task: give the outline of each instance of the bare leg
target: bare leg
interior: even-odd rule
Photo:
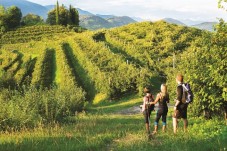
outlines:
[[[153,134],[156,134],[158,129],[158,126],[156,125],[155,124]]]
[[[149,123],[146,123],[145,126],[146,126],[146,130],[147,134],[151,134],[150,133]]]
[[[166,125],[163,125],[162,130],[164,133],[166,130]]]
[[[177,127],[178,121],[177,123],[177,118],[173,118],[173,130],[175,135],[177,131]]]
[[[183,119],[184,123],[184,132],[188,131],[187,130],[188,124],[188,120],[187,119]]]

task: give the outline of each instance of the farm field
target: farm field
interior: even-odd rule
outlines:
[[[226,47],[226,23],[220,22],[215,32],[210,32],[188,27],[171,24],[161,21],[156,22],[143,22],[106,30],[74,32],[63,26],[35,26],[20,28],[14,31],[7,32],[0,35],[0,150],[113,150],[214,150],[227,150],[227,130],[224,118],[227,90],[226,80],[227,76]],[[172,107],[169,108],[168,119],[168,127],[166,133],[159,132],[153,139],[147,142],[143,117],[138,108],[142,101],[144,86],[150,86],[153,94],[157,94],[160,90],[160,85],[166,82],[170,96],[170,104],[172,105],[176,96],[176,85],[175,78],[177,73],[183,73],[186,82],[190,83],[194,96],[194,101],[189,106],[189,125],[188,132],[184,133],[182,129],[182,121],[177,135],[173,135],[172,128]],[[155,116],[153,111],[151,121],[152,127]],[[203,114],[205,110],[209,116],[205,118]]]

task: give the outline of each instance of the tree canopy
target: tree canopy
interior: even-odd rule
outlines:
[[[56,6],[56,7],[50,11],[48,13],[47,23],[51,25],[57,25],[55,24],[64,25],[66,26],[67,24],[79,26],[79,14],[77,10],[75,9],[77,8],[75,8],[70,5],[69,10],[63,5],[62,6],[58,6],[58,2]]]
[[[28,14],[22,18],[21,24],[23,25],[30,26],[40,24],[44,24],[44,21],[40,16],[33,14],[30,13]]]
[[[17,7],[16,6],[12,6],[6,9],[2,6],[0,6],[0,29],[2,32],[8,30],[8,29],[12,29],[17,27],[21,24],[20,23],[22,17],[22,13],[21,10]]]

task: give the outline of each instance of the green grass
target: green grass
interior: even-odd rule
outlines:
[[[124,115],[118,114],[115,112],[137,105],[141,104],[141,98],[135,95],[126,97],[117,102],[103,101],[88,107],[88,111],[80,113],[76,116],[69,119],[72,123],[61,125],[57,124],[47,127],[43,127],[41,126],[33,130],[25,130],[18,132],[0,132],[0,151],[11,151],[15,150],[22,151],[30,150],[29,151],[63,150],[65,151],[86,150],[117,150],[115,151],[124,150],[159,150],[194,151],[198,150],[205,151],[216,150],[223,151],[225,147],[227,150],[227,128],[224,122],[219,119],[205,120],[202,118],[192,118],[189,114],[189,132],[184,133],[182,129],[182,122],[180,122],[178,135],[173,135],[171,117],[171,108],[168,114],[168,123],[167,132],[163,133],[159,130],[154,139],[147,141],[144,124],[143,117],[141,113],[133,115]],[[151,126],[152,128],[155,115],[154,111],[151,116]]]
[[[132,107],[136,105],[138,105],[142,104],[142,98],[137,95],[130,95],[123,98],[117,101],[115,100],[107,100],[101,95],[100,97],[101,101],[97,101],[97,102],[92,104],[92,105],[88,107],[88,110],[93,113],[106,114],[112,114],[118,111]]]

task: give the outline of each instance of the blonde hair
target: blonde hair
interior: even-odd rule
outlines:
[[[166,84],[162,84],[161,87],[161,91],[160,96],[162,100],[165,96],[169,95],[168,94],[167,89],[167,85]]]

